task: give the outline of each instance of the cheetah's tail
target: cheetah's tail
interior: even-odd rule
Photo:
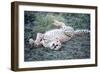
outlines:
[[[77,29],[74,33],[74,34],[79,35],[87,33],[90,33],[90,30],[84,29],[80,29],[82,30]]]

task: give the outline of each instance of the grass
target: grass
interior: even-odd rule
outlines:
[[[85,59],[90,58],[90,35],[89,33],[85,34],[87,33],[81,35],[77,35],[75,36],[70,40],[62,44],[61,50],[57,51],[52,50],[48,48],[44,48],[43,46],[37,47],[30,47],[29,43],[28,42],[29,38],[33,38],[34,39],[36,38],[36,34],[39,32],[44,32],[53,28],[55,28],[52,25],[53,19],[58,19],[56,20],[62,21],[67,25],[71,26],[75,29],[86,29],[90,30],[90,15],[88,14],[66,13],[56,13],[40,12],[30,11],[26,11],[24,12],[25,16],[24,14],[25,18],[24,16],[25,19],[24,24],[25,22],[24,27],[24,61],[38,61],[55,60],[61,60],[78,59]]]

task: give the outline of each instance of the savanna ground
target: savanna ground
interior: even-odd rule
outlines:
[[[63,43],[62,46],[61,50],[55,51],[48,48],[44,48],[43,46],[37,47],[30,47],[29,43],[28,42],[29,38],[31,38],[35,39],[38,32],[42,32],[42,33],[48,30],[54,29],[56,27],[52,24],[54,19],[56,19],[56,20],[64,22],[65,24],[72,27],[76,30],[77,29],[86,29],[90,30],[90,15],[88,14],[66,13],[60,13],[54,12],[56,13],[48,12],[43,12],[29,11],[25,11],[24,14],[24,49],[25,47],[24,52],[24,61],[38,61],[55,60],[59,60],[76,59],[85,59],[90,58],[90,33],[86,33],[81,35],[77,35],[72,38],[72,39],[67,42]]]

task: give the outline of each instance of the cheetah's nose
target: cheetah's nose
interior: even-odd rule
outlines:
[[[56,48],[56,46],[53,47]]]

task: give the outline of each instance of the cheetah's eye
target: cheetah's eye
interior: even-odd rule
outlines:
[[[58,46],[57,44],[56,46]]]
[[[53,43],[52,45],[54,46],[56,44]]]

